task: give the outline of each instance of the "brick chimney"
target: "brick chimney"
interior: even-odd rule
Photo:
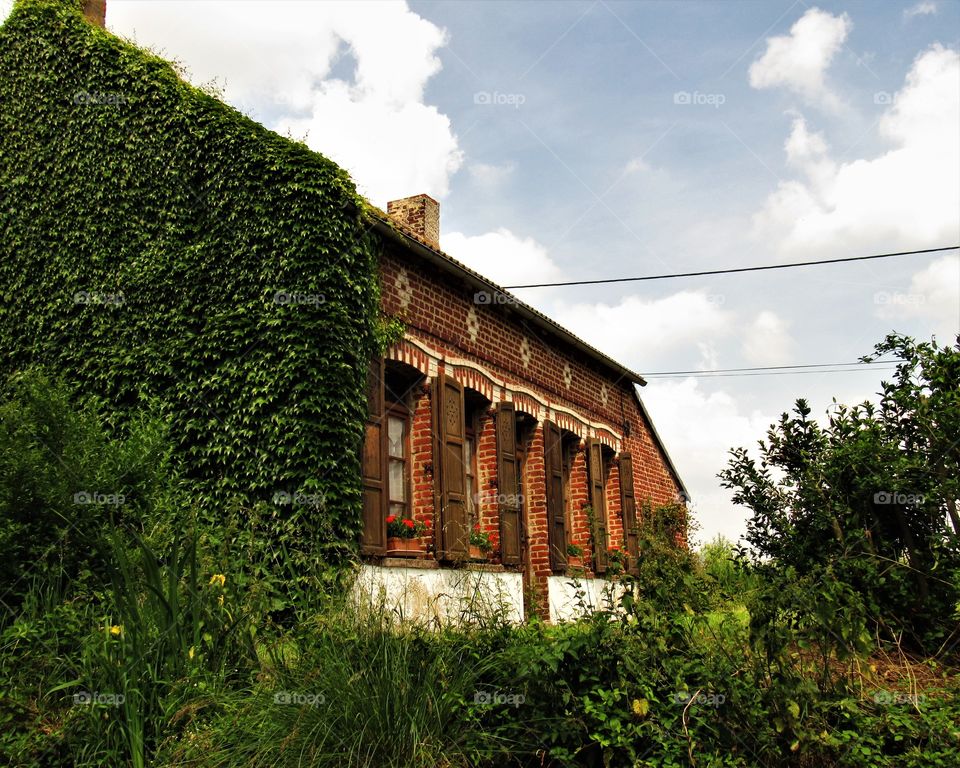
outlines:
[[[438,202],[424,193],[398,200],[387,202],[387,213],[394,221],[420,238],[433,247],[439,250],[439,221],[440,215]]]
[[[83,0],[82,5],[84,15],[88,21],[101,27],[105,27],[106,0]]]

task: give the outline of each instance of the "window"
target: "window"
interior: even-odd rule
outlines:
[[[434,432],[433,469],[437,507],[435,511],[438,556],[442,560],[462,560],[468,557],[469,531],[467,475],[465,469],[466,440],[464,412],[464,387],[450,376],[441,374],[434,379],[432,396]]]
[[[503,565],[520,565],[522,561],[523,471],[525,438],[530,429],[517,414],[513,402],[503,402],[498,405],[496,413],[498,510],[500,521],[500,539],[501,561]]]
[[[363,496],[363,526],[361,534],[361,552],[365,554],[382,554],[386,548],[386,518],[390,513],[402,517],[413,517],[413,511],[410,501],[410,433],[412,408],[418,397],[418,386],[424,377],[412,367],[399,362],[377,359],[372,362],[369,369],[367,391],[368,415],[362,454]]]
[[[592,530],[593,544],[593,568],[596,573],[603,573],[607,570],[608,558],[607,510],[606,489],[608,471],[606,458],[604,454],[604,446],[595,438],[590,438],[587,442],[587,454],[589,481],[589,494],[593,520]]]
[[[409,427],[409,412],[402,406],[394,405],[388,412],[387,418],[388,464],[388,514],[401,518],[411,517],[408,499],[409,467],[408,445]]]
[[[639,532],[636,511],[632,458],[630,453],[624,452],[620,454],[618,463],[621,495],[621,511],[623,519],[623,527],[629,558],[630,571],[635,574],[639,572]]]
[[[565,571],[568,562],[567,549],[569,542],[568,535],[571,529],[570,509],[571,489],[570,485],[571,467],[580,440],[577,435],[559,428],[553,423],[548,421],[544,423],[544,463],[546,470],[546,487],[548,526],[548,538],[552,570]]]

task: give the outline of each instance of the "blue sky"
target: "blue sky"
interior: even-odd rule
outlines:
[[[275,130],[299,138],[343,165],[375,204],[424,191],[441,200],[443,248],[502,284],[653,274],[830,258],[955,245],[960,239],[960,3],[941,0],[913,2],[538,2],[201,2],[108,0],[107,27],[180,62],[195,83],[215,83],[228,101]],[[519,295],[630,367],[645,372],[854,361],[892,329],[945,342],[960,331],[960,259],[955,252],[846,265],[681,280],[516,291]],[[883,372],[871,371],[740,377],[654,379],[640,392],[691,492],[704,540],[720,532],[735,540],[744,528],[745,510],[734,508],[715,479],[731,446],[752,445],[797,397],[808,397],[816,414],[824,414],[833,397],[850,404],[874,396]]]

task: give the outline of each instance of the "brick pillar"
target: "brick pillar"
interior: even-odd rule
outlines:
[[[477,476],[478,496],[477,513],[482,530],[490,534],[494,553],[500,552],[497,475],[497,448],[495,424],[492,409],[482,414],[478,421],[477,448]]]
[[[524,483],[525,491],[524,506],[526,518],[527,554],[524,565],[527,570],[526,593],[532,590],[533,594],[525,594],[525,611],[536,613],[545,619],[549,619],[548,578],[552,573],[549,554],[548,525],[544,455],[544,439],[542,425],[538,425],[530,439],[524,471]]]
[[[424,544],[429,545],[429,551],[433,553],[435,522],[434,497],[432,468],[433,456],[433,437],[431,404],[428,387],[425,383],[418,392],[411,423],[411,455],[410,478],[411,508],[415,519],[419,520],[430,526],[424,537]]]
[[[569,538],[583,548],[583,560],[585,567],[592,568],[592,541],[589,521],[584,509],[590,503],[586,463],[586,456],[582,440],[572,458],[570,476],[568,508],[570,512],[570,531]]]

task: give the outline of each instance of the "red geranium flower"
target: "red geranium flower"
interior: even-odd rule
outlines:
[[[386,523],[389,524],[393,523],[396,519],[396,515],[389,515],[386,519]]]
[[[414,521],[411,519],[403,519],[403,524],[407,526],[409,528],[413,528],[414,526]]]

